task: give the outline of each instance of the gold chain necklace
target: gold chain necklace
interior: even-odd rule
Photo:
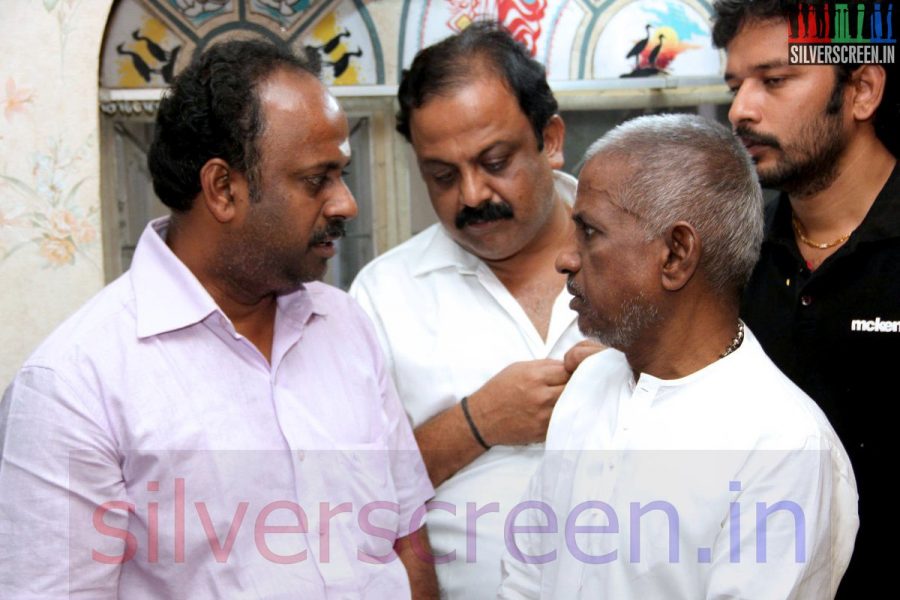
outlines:
[[[737,333],[729,345],[725,350],[720,356],[719,359],[723,358],[727,356],[736,350],[742,344],[744,337],[744,326],[743,322],[739,318],[738,323],[738,328]]]
[[[796,215],[792,214],[792,222],[793,228],[800,240],[802,242],[808,246],[818,249],[828,249],[841,244],[847,241],[852,233],[852,231],[830,242],[825,243],[821,243],[811,240],[805,236],[802,226],[798,220]]]

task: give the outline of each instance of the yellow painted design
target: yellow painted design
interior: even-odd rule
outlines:
[[[337,85],[351,85],[359,83],[360,80],[357,65],[351,64],[340,77],[335,79],[334,82]]]
[[[469,27],[472,23],[471,18],[467,15],[463,13],[455,22],[455,24],[458,28],[461,31]]]
[[[148,83],[135,69],[130,56],[118,56],[117,61],[119,78],[117,86],[127,88],[148,86],[152,81]],[[163,46],[168,35],[168,31],[163,23],[157,19],[150,17],[144,17],[140,30],[140,34]],[[157,61],[149,52],[145,43],[137,42],[130,38],[124,44],[124,49],[139,55],[152,69],[157,67]]]
[[[678,42],[680,41],[677,32],[671,27],[667,26],[657,27],[652,34],[650,40],[658,40],[658,35],[663,34],[664,36],[665,44],[669,46],[677,46]]]
[[[333,12],[327,15],[317,23],[313,30],[313,37],[318,41],[324,44],[335,36],[338,32],[336,14]],[[339,48],[343,48],[343,44],[337,47]],[[344,52],[339,52],[338,55],[342,54]]]
[[[320,20],[312,30],[312,37],[318,42],[323,45],[344,30],[338,26],[337,16],[335,12],[331,12]],[[336,85],[352,85],[360,83],[360,77],[358,66],[352,63],[352,58],[351,63],[340,77],[334,78],[333,83]],[[351,50],[342,40],[333,50],[324,57],[324,61],[336,61]]]

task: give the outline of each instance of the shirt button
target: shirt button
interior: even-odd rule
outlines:
[[[807,306],[811,305],[813,301],[812,297],[808,295],[805,295],[801,297],[800,301],[803,306]]]

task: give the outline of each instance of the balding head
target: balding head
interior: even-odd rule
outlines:
[[[636,118],[615,128],[592,145],[587,152],[585,163],[620,158],[629,168],[618,201],[623,209],[636,215],[648,238],[658,237],[678,221],[690,223],[697,231],[702,242],[701,272],[715,291],[725,294],[737,294],[746,283],[758,258],[763,234],[763,203],[753,164],[745,149],[726,127],[695,115],[656,115]]]

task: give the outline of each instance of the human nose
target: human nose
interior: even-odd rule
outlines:
[[[760,118],[758,91],[750,81],[744,81],[736,91],[730,108],[728,113],[728,117],[733,127],[737,127],[742,124],[749,123],[758,123]]]
[[[570,244],[563,248],[556,258],[555,264],[555,268],[560,274],[573,275],[580,271],[580,258],[575,246]]]
[[[466,169],[461,173],[459,187],[460,201],[464,206],[475,207],[481,205],[484,201],[492,199],[492,192],[476,169]]]
[[[340,180],[338,188],[333,196],[326,204],[324,213],[327,218],[343,218],[348,220],[356,217],[358,213],[358,206],[351,191],[349,189],[344,181]]]

